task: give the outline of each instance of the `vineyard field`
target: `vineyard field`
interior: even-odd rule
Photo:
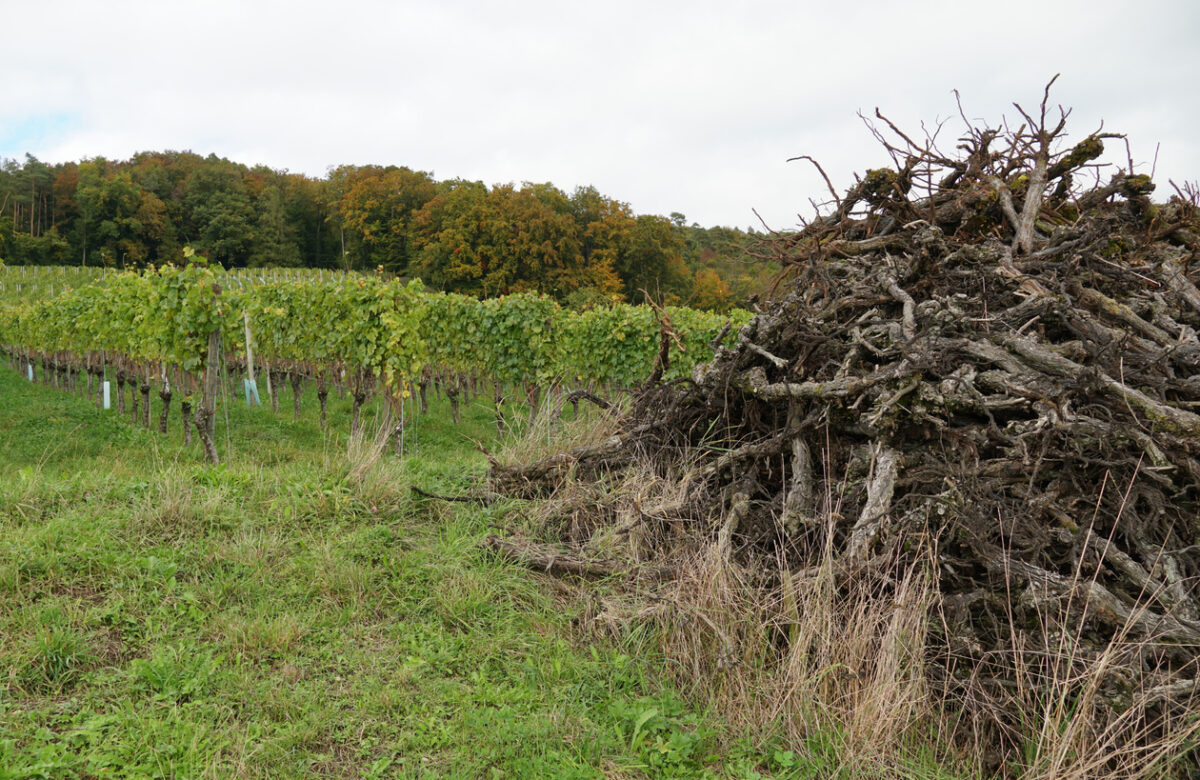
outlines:
[[[15,371],[90,396],[101,405],[104,382],[109,386],[110,404],[150,428],[150,394],[163,400],[158,428],[167,430],[172,398],[177,400],[186,437],[193,422],[211,460],[219,458],[213,436],[218,401],[231,395],[266,399],[278,410],[278,387],[290,386],[298,417],[300,397],[309,386],[320,403],[322,423],[328,423],[327,400],[331,391],[353,398],[349,427],[357,431],[364,402],[376,395],[386,400],[399,437],[415,409],[426,409],[429,391],[448,397],[456,420],[462,403],[479,394],[526,400],[533,415],[546,399],[581,389],[612,395],[635,388],[657,369],[666,380],[683,379],[721,347],[731,345],[750,312],[721,315],[683,308],[617,304],[580,311],[566,310],[547,297],[527,293],[486,300],[424,290],[421,284],[367,275],[268,271],[231,273],[199,262],[133,273],[71,268],[0,268],[0,344]]]

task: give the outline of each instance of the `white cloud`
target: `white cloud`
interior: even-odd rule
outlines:
[[[886,161],[854,113],[879,107],[907,128],[956,115],[951,89],[960,89],[968,115],[996,122],[1014,100],[1033,105],[1051,74],[1063,72],[1052,99],[1075,108],[1072,127],[1078,137],[1099,124],[1131,134],[1136,160],[1150,161],[1159,142],[1159,178],[1200,178],[1200,156],[1191,137],[1200,112],[1191,96],[1200,60],[1200,12],[1186,0],[1150,4],[1012,1],[1000,6],[945,2],[860,2],[848,8],[811,2],[565,4],[546,2],[142,2],[60,2],[6,7],[5,67],[0,75],[0,127],[27,126],[53,119],[44,136],[0,133],[0,156],[20,157],[27,151],[51,161],[98,155],[120,158],[142,149],[186,149],[318,175],[337,163],[391,163],[490,182],[549,180],[566,189],[588,183],[644,212],[680,211],[702,224],[754,224],[753,207],[775,227],[791,226],[810,198],[824,199],[825,185],[808,165],[784,161],[800,153],[820,158],[838,187],[849,185],[852,173]]]

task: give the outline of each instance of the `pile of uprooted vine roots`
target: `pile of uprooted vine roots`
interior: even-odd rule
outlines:
[[[566,477],[601,480],[650,463],[669,475],[689,464],[683,497],[640,518],[650,528],[683,522],[727,547],[731,558],[801,576],[832,554],[841,581],[899,571],[918,548],[930,556],[942,607],[931,635],[941,660],[930,674],[951,694],[972,679],[972,707],[990,706],[978,694],[1012,687],[1015,634],[1024,652],[1056,657],[1069,633],[1073,663],[1105,658],[1103,697],[1115,713],[1136,699],[1164,722],[1185,714],[1200,692],[1200,309],[1200,219],[1191,188],[1155,204],[1149,177],[1093,164],[1110,135],[1092,134],[1073,146],[1062,142],[1065,121],[1049,122],[1043,107],[1017,131],[969,128],[952,157],[901,133],[877,134],[894,157],[896,168],[870,171],[799,232],[771,237],[763,251],[790,270],[782,295],[742,328],[736,343],[685,381],[644,387],[616,437],[529,466],[492,469],[499,491],[532,497],[553,492]]]

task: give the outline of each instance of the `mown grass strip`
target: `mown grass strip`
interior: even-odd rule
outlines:
[[[751,754],[716,756],[718,724],[694,712],[655,676],[660,661],[643,646],[582,645],[571,629],[572,609],[524,571],[497,559],[477,546],[504,507],[452,507],[412,497],[410,484],[450,493],[463,489],[485,466],[467,439],[488,440],[492,411],[480,406],[466,410],[465,430],[450,424],[448,406],[419,421],[409,456],[382,458],[359,471],[345,440],[322,436],[312,408],[298,422],[232,404],[228,463],[219,467],[202,465],[197,444],[185,449],[175,426],[167,436],[140,430],[83,400],[32,384],[4,367],[0,377],[0,778],[173,776],[184,777],[419,776],[494,777],[754,776],[765,765]],[[331,414],[348,415],[350,401],[332,398]]]

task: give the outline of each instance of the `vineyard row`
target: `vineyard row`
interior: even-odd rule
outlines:
[[[217,375],[222,364],[244,373],[247,394],[257,396],[256,369],[276,384],[289,381],[298,400],[303,381],[315,382],[324,424],[326,395],[332,386],[353,396],[355,428],[360,407],[371,394],[380,393],[402,420],[405,399],[434,381],[449,395],[457,418],[459,393],[477,389],[480,380],[527,395],[533,407],[544,388],[633,388],[657,369],[666,380],[687,376],[697,364],[709,360],[715,347],[732,342],[749,312],[720,315],[683,308],[617,305],[580,311],[565,310],[549,298],[527,292],[489,300],[424,290],[418,281],[406,283],[363,275],[285,278],[250,284],[215,267],[196,263],[136,273],[118,273],[30,302],[0,305],[0,345],[18,369],[72,385],[85,374],[88,386],[115,378],[121,403],[126,385],[142,395],[145,423],[149,425],[149,393],[156,388],[163,401],[163,428],[172,394],[180,398],[186,426],[194,410],[196,428],[211,459],[217,458],[212,441]],[[670,344],[665,367],[659,362],[663,342]]]

